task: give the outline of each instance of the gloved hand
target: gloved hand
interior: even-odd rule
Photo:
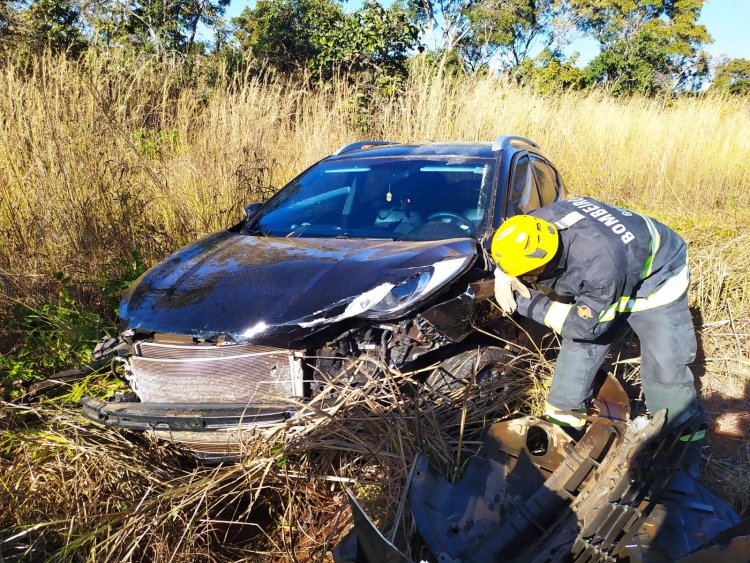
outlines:
[[[532,298],[529,290],[517,277],[506,275],[499,267],[495,269],[495,282],[494,289],[496,300],[503,311],[508,314],[513,313],[517,307],[515,298],[512,292],[516,291],[521,295],[527,298]]]

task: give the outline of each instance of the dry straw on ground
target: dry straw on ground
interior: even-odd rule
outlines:
[[[4,406],[2,449],[13,454],[4,460],[2,477],[4,513],[0,520],[0,554],[8,558],[119,560],[233,561],[238,560],[321,560],[349,527],[349,516],[343,489],[351,487],[383,525],[394,525],[402,538],[412,536],[411,521],[392,522],[412,459],[421,450],[449,474],[457,470],[476,447],[485,422],[512,415],[516,408],[533,399],[547,363],[515,363],[508,378],[483,385],[481,394],[470,378],[453,390],[432,390],[416,384],[412,374],[401,374],[385,370],[386,377],[367,380],[361,387],[351,388],[332,382],[321,398],[335,391],[335,399],[307,404],[304,416],[270,430],[263,438],[247,437],[240,464],[216,467],[195,464],[182,453],[134,434],[98,429],[58,403],[25,408]],[[44,419],[41,429],[34,423]]]
[[[650,213],[674,226],[689,242],[693,279],[689,296],[702,346],[696,367],[712,430],[706,480],[745,513],[750,509],[750,336],[750,259],[747,252],[750,196],[750,100],[709,96],[666,101],[637,98],[616,101],[599,93],[573,93],[544,98],[491,77],[448,78],[417,68],[399,97],[364,99],[344,80],[313,87],[218,74],[215,85],[189,83],[179,70],[152,62],[99,57],[80,63],[43,57],[24,70],[8,63],[0,69],[0,304],[41,301],[58,288],[50,273],[61,270],[75,279],[93,303],[99,290],[94,281],[117,276],[134,249],[151,264],[181,245],[239,220],[242,204],[261,199],[310,164],[345,143],[362,138],[398,140],[490,140],[500,134],[521,134],[537,140],[559,167],[570,191]],[[350,392],[336,415],[296,432],[281,431],[271,442],[254,444],[242,466],[200,468],[164,446],[83,425],[73,406],[42,405],[26,411],[5,403],[0,412],[0,529],[4,529],[2,555],[32,546],[38,558],[197,560],[319,559],[344,530],[347,514],[341,511],[344,485],[372,499],[368,507],[388,525],[413,454],[426,448],[452,472],[456,467],[461,413],[488,419],[504,413],[488,403],[467,411],[459,399],[439,407],[415,402],[389,383]],[[523,379],[536,381],[543,366]],[[461,444],[468,456],[473,438]],[[617,365],[632,371],[633,362]]]

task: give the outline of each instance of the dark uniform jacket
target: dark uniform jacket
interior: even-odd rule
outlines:
[[[689,283],[685,242],[679,235],[658,221],[634,212],[604,204],[591,198],[578,198],[558,202],[530,213],[557,225],[560,236],[560,250],[538,282],[569,302],[553,300],[542,291],[532,290],[532,299],[516,296],[520,313],[548,326],[565,338],[592,340],[606,332],[618,315],[650,309],[671,303],[684,295]]]

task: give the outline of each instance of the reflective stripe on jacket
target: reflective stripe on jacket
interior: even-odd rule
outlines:
[[[553,271],[545,273],[538,281],[538,285],[545,286],[567,302],[556,301],[537,291],[532,290],[534,303],[527,314],[535,320],[548,326],[565,338],[592,340],[604,333],[620,313],[643,311],[670,303],[681,297],[688,289],[689,275],[685,242],[678,234],[656,220],[634,212],[610,206],[590,198],[578,198],[559,202],[529,213],[558,225],[562,249],[551,265]]]

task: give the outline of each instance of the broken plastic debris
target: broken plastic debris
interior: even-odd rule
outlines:
[[[560,428],[530,416],[490,425],[478,454],[469,461],[459,482],[449,483],[421,453],[417,458],[414,479],[408,487],[413,521],[425,545],[441,563],[500,561],[521,561],[533,563],[566,560],[592,563],[617,560],[644,561],[687,561],[698,563],[718,561],[750,561],[750,520],[743,522],[735,510],[678,466],[687,444],[678,438],[701,423],[701,415],[690,408],[666,425],[666,411],[659,411],[650,419],[641,416],[624,426],[620,421],[629,419],[629,403],[621,386],[610,376],[603,384],[595,401],[599,412],[609,416],[595,416],[584,437],[575,444]],[[390,556],[395,546],[382,540],[366,515],[355,515],[354,528],[345,539],[349,552],[357,555],[356,562],[375,563],[387,547]],[[355,560],[341,557],[342,551],[333,550],[336,563]],[[403,561],[407,558],[397,551],[387,561]]]

